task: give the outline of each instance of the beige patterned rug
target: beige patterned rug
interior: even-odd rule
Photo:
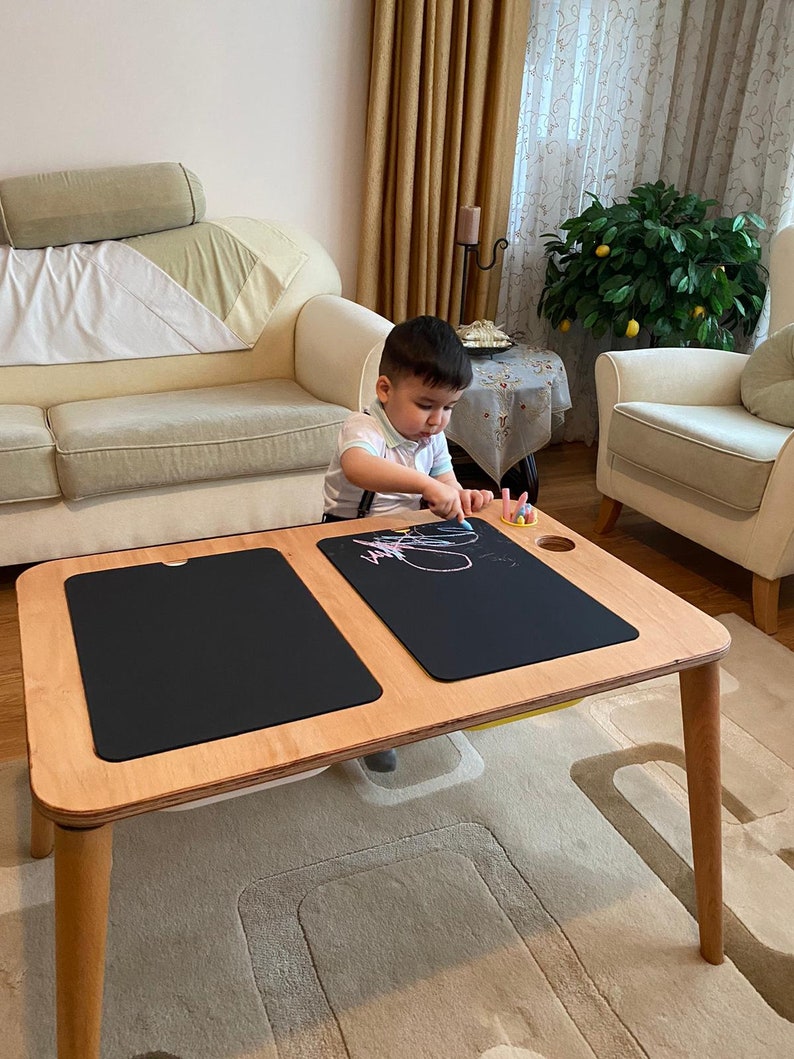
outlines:
[[[735,644],[722,669],[727,961],[711,968],[697,955],[676,678],[593,697],[573,709],[404,748],[394,777],[369,777],[355,762],[329,769],[317,777],[186,812],[156,814],[123,823],[116,828],[102,1059],[621,1059],[625,1057],[788,1057],[794,1047],[794,655],[739,619],[726,617]],[[52,865],[26,857],[29,803],[22,763],[0,767],[0,1047],[4,1059],[53,1059]]]

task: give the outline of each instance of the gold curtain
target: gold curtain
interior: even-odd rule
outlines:
[[[463,250],[454,243],[458,206],[481,206],[480,244],[482,264],[489,264],[493,242],[506,234],[525,48],[528,32],[529,0],[374,0],[370,79],[361,237],[359,247],[357,300],[395,322],[427,312],[458,324]],[[488,273],[475,268],[471,254],[465,320],[495,317],[501,261]]]

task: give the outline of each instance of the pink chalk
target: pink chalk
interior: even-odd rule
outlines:
[[[506,521],[510,521],[510,493],[508,488],[502,488],[502,513],[503,517]]]

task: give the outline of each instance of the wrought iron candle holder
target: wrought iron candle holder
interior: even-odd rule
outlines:
[[[479,255],[479,242],[473,243],[458,243],[464,250],[460,307],[459,326],[464,325],[465,298],[467,290],[468,270],[468,259],[470,254],[474,254],[474,261],[477,268],[482,271],[490,271],[496,265],[497,250],[506,250],[509,245],[508,240],[503,237],[496,240],[492,249],[492,261],[486,265],[481,263]]]

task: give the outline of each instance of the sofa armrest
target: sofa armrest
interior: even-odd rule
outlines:
[[[299,385],[321,400],[358,410],[369,403],[373,396],[382,343],[393,327],[392,323],[361,305],[335,295],[318,295],[303,305],[297,320],[295,338],[295,378]]]

